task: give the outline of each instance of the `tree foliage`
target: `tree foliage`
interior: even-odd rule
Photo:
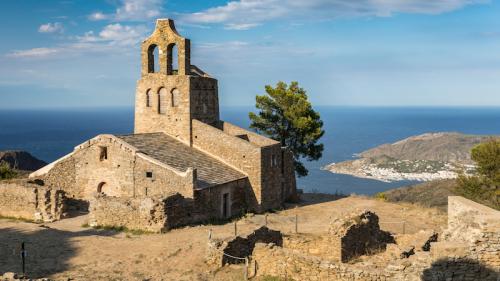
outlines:
[[[472,176],[460,175],[457,182],[458,184],[458,191],[466,197],[491,206],[500,210],[500,139],[491,139],[488,141],[480,144],[474,147],[471,151],[471,157],[476,163],[476,173]]]
[[[17,176],[17,172],[13,169],[10,166],[7,162],[2,161],[1,163],[0,161],[0,180],[3,179],[9,179],[13,178]]]
[[[295,171],[300,176],[305,176],[309,173],[300,160],[304,158],[310,161],[317,160],[322,157],[323,145],[318,143],[319,139],[323,136],[324,132],[322,129],[323,124],[318,113],[313,108],[309,101],[305,90],[299,87],[298,82],[293,82],[289,85],[281,81],[274,87],[267,85],[265,86],[266,94],[256,96],[256,107],[260,111],[256,114],[250,111],[249,116],[251,120],[251,127],[259,132],[264,134],[277,141],[291,150],[294,156]]]

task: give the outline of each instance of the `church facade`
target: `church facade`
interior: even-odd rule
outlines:
[[[182,198],[184,206],[199,215],[190,222],[214,218],[226,219],[247,211],[260,212],[281,207],[285,201],[296,198],[296,185],[292,154],[278,142],[219,119],[218,81],[190,63],[190,41],[178,34],[171,19],[159,19],[152,35],[143,42],[141,48],[141,77],[137,83],[135,103],[135,121],[133,135],[99,135],[77,146],[71,153],[31,174],[29,178],[42,180],[45,185],[62,189],[68,198],[85,201],[104,197],[108,200],[142,200],[146,198],[160,198],[162,202],[167,202],[169,197]]]

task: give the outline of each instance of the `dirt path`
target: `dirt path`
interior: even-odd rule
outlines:
[[[0,273],[8,271],[19,272],[20,267],[18,247],[22,241],[27,242],[26,247],[28,251],[27,268],[30,277],[47,277],[64,280],[70,277],[74,280],[237,280],[240,273],[238,268],[225,269],[214,275],[204,262],[208,233],[212,228],[213,237],[220,238],[228,237],[234,235],[234,223],[222,225],[207,225],[177,229],[165,234],[132,235],[82,227],[86,220],[85,216],[75,217],[48,224],[40,225],[16,221],[0,220]],[[389,203],[361,197],[350,197],[333,201],[334,197],[315,194],[306,194],[300,206],[279,212],[268,214],[268,227],[292,234],[295,230],[295,215],[298,215],[298,230],[302,233],[326,233],[331,218],[358,210],[368,209],[378,213],[382,228],[398,233],[402,231],[402,221],[406,221],[405,232],[412,232],[422,229],[432,229],[439,230],[446,222],[446,216],[437,210],[408,205]],[[264,224],[265,219],[264,215],[250,215],[237,221],[238,233],[247,233]]]

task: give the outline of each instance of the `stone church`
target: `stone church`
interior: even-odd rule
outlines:
[[[169,197],[176,196],[176,204],[190,209],[188,216],[199,215],[187,222],[201,221],[205,219],[223,219],[238,215],[245,211],[260,212],[281,207],[285,201],[296,197],[296,185],[292,154],[278,142],[221,120],[219,116],[218,81],[190,62],[190,40],[179,35],[171,19],[158,19],[152,35],[141,43],[141,76],[137,83],[135,103],[135,120],[134,133],[129,135],[119,135],[101,134],[79,145],[69,154],[31,174],[29,178],[42,180],[46,186],[52,186],[63,190],[68,198],[91,202],[92,213],[92,200],[114,200],[119,202],[160,198],[160,202],[167,202]],[[178,209],[177,217],[183,212]]]

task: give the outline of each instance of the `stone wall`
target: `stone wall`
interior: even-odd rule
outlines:
[[[346,218],[336,219],[330,224],[330,233],[334,242],[332,246],[340,249],[340,255],[339,260],[342,262],[347,262],[356,257],[363,255],[371,255],[385,250],[388,243],[395,243],[395,241],[391,234],[380,229],[378,216],[374,213],[369,211],[362,212],[364,213],[354,215],[350,215]]]
[[[206,124],[197,120],[192,120],[193,146],[201,150],[243,172],[248,175],[249,183],[253,191],[253,195],[248,193],[249,209],[256,211],[260,211],[260,205],[262,201],[261,193],[262,181],[261,170],[262,172],[261,153],[260,148],[244,140],[227,134],[215,127]]]
[[[255,245],[252,257],[253,266],[250,267],[256,269],[253,275],[263,276],[268,275],[290,280],[341,281],[371,281],[390,280],[399,281],[408,279],[391,279],[385,276],[384,272],[379,270],[365,270],[351,265],[332,262],[327,260],[323,260],[317,257],[303,254],[297,251],[279,247],[272,244],[267,244],[259,243]]]
[[[242,179],[220,185],[195,190],[194,197],[195,210],[193,211],[194,215],[198,217],[198,221],[226,219],[222,213],[222,198],[224,193],[228,193],[230,202],[229,216],[232,217],[244,214],[248,209],[248,205],[246,201],[246,195],[249,188],[248,179]]]
[[[500,268],[500,212],[488,207],[459,196],[448,196],[448,227],[444,234],[445,238],[444,246],[449,245],[450,240],[467,248],[465,257],[472,260],[476,260],[482,264],[495,268]],[[433,254],[438,257],[444,255],[436,250]],[[441,246],[440,250],[445,253],[449,250]]]
[[[283,154],[279,143],[271,140],[265,141],[253,135],[254,133],[247,131],[225,122],[222,125],[229,134],[215,127],[206,124],[197,120],[192,120],[193,138],[193,146],[208,153],[226,163],[248,175],[249,181],[252,191],[247,196],[250,210],[259,212],[281,207],[283,202],[294,193],[296,192],[295,181],[295,175],[293,170],[293,164],[288,156],[286,161],[282,161]],[[260,146],[265,142],[267,146]],[[281,168],[284,162],[286,167]]]
[[[133,197],[154,196],[176,192],[192,199],[195,179],[195,174],[193,170],[183,171],[177,171],[139,152],[133,147],[111,135],[100,135],[76,147],[73,152],[54,163],[52,168],[42,175],[34,174],[44,181],[47,186],[59,187],[65,191],[70,198],[89,200],[95,192],[103,192],[110,196]],[[101,148],[106,148],[107,159],[100,159]],[[152,173],[152,178],[147,177],[147,173]]]
[[[163,197],[129,198],[123,198],[111,197],[100,194],[95,194],[94,198],[90,201],[89,213],[89,225],[94,226],[101,226],[124,227],[131,229],[148,231],[153,232],[163,232],[173,228],[191,223],[190,215],[188,213],[190,203],[181,194],[173,194],[169,196]]]
[[[21,218],[36,221],[43,221],[48,222],[61,219],[66,209],[65,202],[65,195],[63,191],[49,187],[42,186],[28,182],[23,179],[19,180],[0,181],[0,216]]]
[[[281,232],[270,229],[265,226],[262,226],[245,237],[237,236],[231,239],[225,240],[210,239],[208,245],[206,258],[206,262],[211,265],[218,268],[227,264],[234,264],[243,263],[245,258],[249,258],[252,254],[257,243],[271,243],[274,245],[283,246],[283,236]]]
[[[293,280],[331,280],[398,281],[402,280],[409,281],[458,281],[468,280],[495,281],[500,280],[500,233],[498,212],[460,197],[449,197],[449,220],[448,227],[441,241],[435,242],[436,235],[430,232],[408,235],[398,238],[397,242],[402,245],[389,244],[391,249],[386,252],[378,254],[376,259],[362,259],[356,262],[342,263],[335,259],[327,258],[313,255],[303,243],[295,243],[296,237],[288,241],[290,237],[285,238],[284,248],[269,244],[256,244],[252,256],[253,267],[256,271],[254,275],[262,276],[267,275]],[[350,244],[353,248],[348,249],[348,253],[357,248],[356,238],[367,244],[373,243],[368,239],[364,238],[356,231],[351,233],[350,231],[367,227],[364,236],[378,236],[376,227],[360,226],[364,224],[370,224],[376,221],[373,213],[366,212],[364,216],[357,216],[353,223],[343,219],[333,222],[331,233],[339,232],[353,240]],[[407,252],[399,247],[404,247],[404,240],[414,245],[413,250]],[[343,252],[346,245],[339,243],[331,247],[339,247]],[[393,255],[392,250],[397,249],[398,255]],[[319,239],[313,241],[314,246]]]

